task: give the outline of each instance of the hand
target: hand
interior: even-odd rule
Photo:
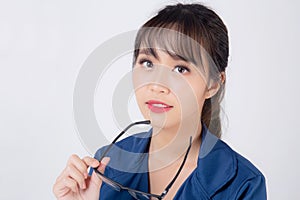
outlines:
[[[94,172],[91,176],[88,176],[88,167],[93,167],[93,168],[97,167],[100,172],[104,173],[105,168],[109,161],[108,157],[103,158],[100,165],[99,161],[91,157],[85,157],[81,159],[76,155],[72,155],[69,159],[65,168],[57,179],[53,187],[53,192],[58,200],[85,200],[89,199],[90,200],[98,200],[99,198],[102,181]]]

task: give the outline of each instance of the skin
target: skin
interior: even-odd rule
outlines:
[[[151,70],[162,67],[169,69],[170,73],[177,73],[180,78],[176,81],[171,82],[168,84],[162,84],[164,80],[157,81],[153,80],[146,84],[135,85],[136,90],[135,93],[138,104],[144,118],[151,120],[154,135],[151,139],[149,153],[149,164],[150,192],[156,194],[161,194],[163,190],[173,178],[182,162],[184,153],[188,145],[188,140],[189,136],[185,133],[190,133],[193,137],[192,146],[184,167],[178,178],[164,199],[173,199],[177,191],[182,184],[197,166],[198,156],[201,142],[200,138],[202,127],[200,121],[202,109],[205,99],[209,98],[215,94],[219,88],[219,84],[212,84],[209,88],[205,77],[196,66],[190,63],[172,56],[161,50],[156,50],[157,56],[149,55],[151,54],[141,52],[138,57],[135,66],[136,71],[144,69]],[[164,113],[152,113],[146,102],[150,100],[158,100],[171,106],[172,109]],[[184,93],[188,93],[188,98],[179,99],[184,96]],[[185,110],[196,110],[191,113]],[[174,84],[182,84],[183,88],[179,86]],[[140,82],[134,81],[134,85]],[[162,119],[164,122],[163,126],[161,123]],[[189,104],[193,108],[189,109]]]
[[[207,86],[205,78],[199,71],[197,67],[187,62],[171,56],[163,51],[157,50],[158,58],[141,52],[138,57],[134,67],[133,78],[137,73],[135,72],[151,69],[152,65],[163,67],[162,69],[168,70],[168,74],[183,81],[180,85],[180,81],[170,81],[166,86],[154,81],[141,83],[146,78],[144,77],[140,80],[134,80],[135,88],[135,93],[138,105],[145,119],[150,119],[153,130],[153,136],[151,139],[149,153],[149,164],[150,193],[160,194],[176,173],[181,163],[189,142],[189,136],[184,133],[191,133],[193,140],[191,149],[184,167],[178,178],[170,190],[165,199],[172,199],[181,185],[197,166],[198,155],[201,142],[200,137],[202,127],[200,121],[203,104],[206,99],[214,95],[219,90],[219,85],[215,84]],[[99,199],[99,192],[102,182],[100,178],[94,173],[89,177],[87,172],[89,167],[98,167],[98,170],[103,173],[107,164],[109,163],[109,158],[105,158],[100,162],[91,157],[80,158],[76,155],[71,155],[65,168],[58,177],[53,187],[53,192],[58,200],[95,200]],[[147,100],[159,100],[172,106],[172,109],[167,112],[160,114],[151,112],[146,104]],[[191,92],[187,96],[191,98],[180,99],[187,91]],[[184,112],[190,110],[188,105],[192,105],[195,112]],[[183,85],[188,88],[179,88]],[[163,77],[169,77],[165,73]],[[221,79],[226,78],[222,74]],[[164,123],[161,123],[162,119]]]
[[[99,192],[102,182],[100,178],[93,172],[92,176],[88,176],[87,169],[88,171],[88,167],[98,167],[98,170],[103,173],[105,168],[109,161],[109,158],[105,157],[99,164],[99,161],[93,158],[89,157],[85,157],[81,159],[76,155],[72,155],[69,159],[65,168],[58,177],[53,187],[53,192],[58,200],[85,200],[89,199],[93,200],[99,199]]]
[[[180,129],[180,126],[184,120],[189,120],[196,117],[199,125],[199,119],[205,99],[209,98],[216,92],[218,88],[210,90],[208,89],[204,75],[202,75],[197,67],[190,63],[177,58],[173,58],[168,54],[161,50],[157,50],[157,58],[149,54],[144,53],[140,53],[135,64],[133,77],[137,79],[141,79],[141,81],[134,81],[135,87],[135,94],[139,108],[145,118],[151,120],[151,124],[155,133],[163,133],[156,138],[160,141],[165,141],[169,138],[173,138],[175,133]],[[173,107],[171,110],[162,114],[157,114],[150,111],[146,102],[150,100],[158,100]],[[143,73],[138,72],[144,69],[149,71],[158,69],[156,68],[166,68],[162,71],[157,73],[152,81],[148,79],[145,84],[145,76],[148,76],[147,72]],[[168,83],[164,79],[168,79],[168,76],[174,76],[178,76]],[[161,76],[163,78],[157,78],[157,76]],[[164,123],[159,122],[163,119]],[[187,100],[186,96],[190,96]]]

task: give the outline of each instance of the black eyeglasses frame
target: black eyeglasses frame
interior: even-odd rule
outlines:
[[[161,200],[165,197],[172,186],[178,177],[183,168],[184,165],[191,147],[192,141],[192,137],[190,137],[189,145],[184,157],[183,161],[175,176],[160,195],[156,194],[153,194],[137,190],[127,187],[126,187],[119,183],[107,177],[96,168],[92,169],[99,175],[103,182],[104,182],[112,187],[116,190],[118,191],[125,190],[135,198],[138,199],[137,194],[142,196],[148,199],[152,199],[150,198],[153,197],[159,200]],[[112,147],[125,132],[133,126],[141,124],[151,124],[150,120],[146,120],[144,121],[140,121],[132,123],[129,125],[121,132],[118,135],[106,149],[102,155],[99,160],[100,163],[102,159],[103,159]]]

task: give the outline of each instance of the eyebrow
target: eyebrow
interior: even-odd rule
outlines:
[[[155,49],[153,48],[144,48],[139,50],[139,54],[144,54],[146,55],[155,57],[156,59],[160,61],[160,59]],[[179,60],[186,61],[184,62],[189,62],[188,59],[184,58],[184,57],[174,53],[169,52],[171,51],[165,50],[161,50],[165,52],[173,58],[173,59],[178,61]]]

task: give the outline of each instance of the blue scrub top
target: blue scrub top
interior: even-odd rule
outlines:
[[[198,158],[197,167],[183,183],[177,192],[174,198],[176,200],[190,200],[194,199],[203,200],[211,199],[216,200],[263,200],[267,199],[266,192],[265,178],[261,172],[249,161],[234,151],[224,142],[208,131],[204,124],[202,127],[202,141]],[[117,143],[109,152],[107,156],[111,158],[109,165],[105,168],[105,175],[127,187],[147,192],[149,192],[148,167],[148,151],[152,130],[131,136]],[[128,200],[135,199],[126,191],[116,191],[107,184],[103,183],[100,190],[100,200],[105,200],[124,199]],[[96,151],[95,158],[99,159],[106,147],[104,147]]]

